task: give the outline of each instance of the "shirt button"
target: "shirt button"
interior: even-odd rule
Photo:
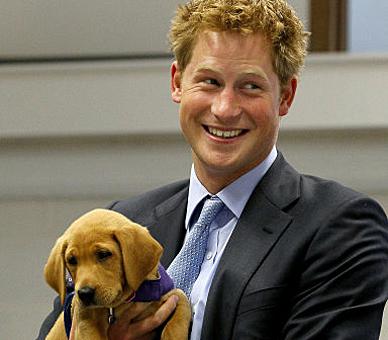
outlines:
[[[208,252],[206,255],[206,259],[209,260],[211,260],[213,256],[212,252]]]

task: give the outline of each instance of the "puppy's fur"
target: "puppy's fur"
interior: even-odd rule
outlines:
[[[65,273],[67,268],[72,277],[75,285],[75,294],[72,305],[72,314],[76,319],[75,340],[106,340],[108,328],[108,314],[109,308],[114,308],[117,320],[124,313],[134,321],[140,320],[154,313],[169,296],[173,294],[178,295],[179,299],[176,309],[162,330],[161,340],[174,340],[187,339],[191,315],[191,308],[186,296],[182,291],[175,289],[164,295],[160,301],[148,302],[126,302],[139,287],[144,280],[152,280],[158,277],[158,266],[162,248],[158,242],[152,238],[147,229],[129,220],[121,214],[109,210],[97,209],[82,216],[72,224],[58,240],[52,250],[45,267],[45,278],[49,285],[59,293],[62,303],[64,302],[66,291]],[[52,340],[67,339],[65,331],[62,312],[46,339]],[[78,294],[84,290],[93,292],[91,300],[86,302]]]

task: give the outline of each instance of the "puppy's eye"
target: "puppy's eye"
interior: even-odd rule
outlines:
[[[74,256],[69,256],[67,259],[67,263],[70,265],[77,265],[77,258]]]
[[[101,250],[96,253],[96,255],[98,260],[100,261],[104,261],[108,259],[108,258],[112,256],[112,253],[110,251],[106,250]]]

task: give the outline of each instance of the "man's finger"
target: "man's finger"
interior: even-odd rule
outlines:
[[[76,319],[77,318],[73,317],[71,331],[70,330],[70,335],[69,340],[74,340],[75,338],[75,331]]]
[[[125,314],[120,318],[118,322],[112,325],[109,329],[109,339],[123,339],[127,340],[136,339],[149,339],[153,338],[152,332],[166,321],[171,314],[175,310],[178,300],[178,296],[172,295],[166,301],[154,314],[142,320],[132,323],[125,320]]]
[[[178,296],[172,294],[166,301],[154,314],[144,319],[130,325],[129,328],[132,334],[136,334],[137,336],[141,336],[154,330],[165,322],[175,309],[178,301]]]

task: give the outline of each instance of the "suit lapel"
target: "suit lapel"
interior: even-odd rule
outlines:
[[[150,232],[162,245],[164,249],[163,254],[160,262],[167,268],[181,248],[186,231],[184,227],[184,223],[186,214],[188,191],[188,187],[187,187],[177,193],[169,199],[156,207],[153,214],[152,220],[148,223]]]
[[[231,338],[238,305],[244,290],[250,278],[260,266],[286,228],[292,222],[292,217],[285,213],[282,209],[299,197],[299,176],[284,160],[281,153],[269,171],[253,192],[227,245],[219,264],[210,289],[206,307],[201,339],[227,339]]]

